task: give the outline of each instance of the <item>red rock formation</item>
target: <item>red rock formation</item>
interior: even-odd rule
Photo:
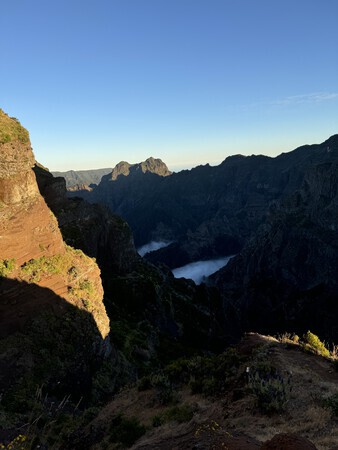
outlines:
[[[47,206],[39,192],[34,173],[32,170],[35,160],[30,144],[24,144],[17,140],[0,145],[1,158],[0,163],[0,251],[1,259],[10,259],[14,258],[19,265],[31,259],[46,255],[50,256],[65,251],[62,237],[55,218]]]
[[[99,269],[95,262],[80,251],[67,246],[64,243],[55,217],[40,194],[33,169],[35,161],[29,140],[28,133],[16,119],[12,119],[0,110],[0,270],[0,275],[18,281],[17,286],[9,293],[4,282],[0,283],[0,329],[13,332],[21,328],[28,319],[47,307],[56,313],[60,313],[48,294],[49,290],[69,303],[88,312],[93,318],[100,336],[105,339],[109,332],[109,321],[102,301],[103,293]],[[35,290],[27,287],[27,282],[49,289]],[[6,267],[10,260],[10,268]]]

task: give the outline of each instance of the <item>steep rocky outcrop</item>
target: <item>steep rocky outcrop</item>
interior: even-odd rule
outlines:
[[[130,164],[127,162],[123,161],[119,163],[115,166],[110,174],[106,175],[105,180],[116,180],[120,175],[127,176],[132,175],[134,176],[143,173],[152,173],[163,177],[171,175],[171,173],[168,169],[166,165],[160,159],[156,159],[151,157],[143,162],[134,164]]]
[[[159,180],[163,180],[171,177],[171,173],[163,162],[159,159],[150,157],[146,161],[135,164],[130,164],[123,161],[116,165],[111,173],[102,177],[101,183],[91,191],[86,190],[73,191],[68,193],[69,197],[79,196],[87,200],[92,203],[99,203],[107,205],[113,212],[123,217],[132,228],[136,244],[139,245],[141,240],[140,236],[144,231],[142,226],[138,229],[133,225],[138,222],[149,221],[149,216],[146,220],[143,210],[145,198],[151,199],[158,187],[157,184]],[[132,217],[126,211],[133,211]],[[156,204],[153,212],[156,216]]]
[[[139,257],[135,248],[131,231],[126,222],[116,215],[112,214],[108,208],[97,204],[91,204],[79,198],[67,198],[67,192],[64,177],[54,177],[48,170],[37,163],[34,168],[39,188],[49,206],[57,217],[59,226],[66,242],[70,245],[79,248],[91,257],[95,257],[101,269],[106,277],[116,274],[123,274],[132,270]]]
[[[338,331],[336,320],[338,309],[337,299],[338,293],[338,179],[338,156],[337,137],[331,140],[330,161],[312,165],[305,173],[301,187],[272,210],[269,222],[263,226],[257,234],[229,264],[214,276],[217,285],[222,292],[226,308],[231,311],[239,328],[261,330],[268,332],[285,329],[301,332],[310,329],[334,341],[338,340]]]
[[[1,388],[6,388],[4,404],[14,408],[14,395],[30,383],[51,383],[51,389],[55,388],[52,378],[59,377],[64,383],[59,391],[65,393],[72,383],[71,379],[81,370],[88,383],[99,360],[110,353],[109,332],[109,321],[103,302],[103,290],[98,265],[80,250],[76,250],[64,243],[56,218],[41,195],[32,168],[35,162],[27,132],[18,122],[0,111],[0,136],[5,135],[0,146],[0,304],[1,364],[13,366],[11,376],[4,379]],[[13,365],[13,355],[30,363]],[[60,187],[57,180],[53,188],[55,193]],[[44,365],[50,366],[49,371],[45,370]],[[76,392],[83,392],[80,385]],[[50,368],[55,363],[54,373]],[[79,364],[75,370],[74,361]],[[85,354],[82,346],[86,344]]]
[[[46,255],[50,256],[64,250],[64,245],[55,218],[48,208],[44,200],[39,193],[34,174],[31,169],[34,164],[34,157],[29,143],[23,143],[17,139],[1,144],[0,179],[0,249],[1,259],[15,259],[20,266],[30,259]],[[1,112],[0,121],[9,119],[5,114]]]

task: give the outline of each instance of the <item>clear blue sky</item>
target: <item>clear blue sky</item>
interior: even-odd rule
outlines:
[[[256,153],[275,155],[306,143],[317,143],[338,132],[338,0],[9,0],[0,3],[0,107],[10,115],[17,117],[30,132],[33,148],[37,159],[52,170],[111,167],[121,160],[139,162],[149,156],[160,157],[173,169],[207,163],[217,164],[233,153],[249,154]]]

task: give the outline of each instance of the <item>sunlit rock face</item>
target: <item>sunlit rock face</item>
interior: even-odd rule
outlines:
[[[86,255],[96,258],[98,264],[101,270],[103,278],[108,278],[115,274],[121,275],[132,271],[139,258],[135,248],[132,233],[127,223],[118,216],[112,213],[107,207],[97,204],[92,204],[80,198],[67,198],[67,194],[65,179],[61,177],[56,177],[37,162],[34,169],[40,191],[48,205],[57,217],[60,229],[64,239],[69,245],[83,250]]]
[[[13,121],[13,126],[23,130],[21,134],[25,136],[20,140],[14,133],[6,135],[9,142],[0,143],[0,254],[2,259],[15,258],[19,265],[31,259],[46,255],[50,256],[64,251],[64,245],[55,218],[40,195],[32,168],[35,162],[28,135],[18,122],[1,112],[0,117],[0,129],[7,129]]]
[[[36,388],[25,391],[27,386],[44,386],[49,395],[61,398],[69,394],[78,398],[90,396],[93,379],[103,362],[112,352],[109,337],[110,325],[103,301],[103,290],[99,268],[95,261],[80,251],[64,243],[56,218],[41,195],[32,168],[35,162],[27,131],[16,120],[9,117],[0,110],[0,340],[0,391],[4,393],[1,406],[13,408],[13,398],[11,393],[24,392],[24,398],[31,399]],[[58,179],[51,192],[56,196],[61,187]],[[15,405],[21,413],[23,405]]]
[[[62,308],[56,308],[54,303],[50,301],[49,290],[70,304],[88,312],[93,318],[96,325],[98,335],[105,340],[109,331],[109,321],[102,301],[103,292],[99,269],[93,260],[65,245],[60,232],[56,218],[41,195],[32,168],[35,162],[28,133],[17,120],[9,117],[0,109],[0,261],[3,267],[2,277],[19,280],[17,286],[12,288],[11,301],[6,303],[6,290],[0,293],[3,310],[8,312],[10,310],[18,310],[17,318],[9,329],[13,331],[22,327],[24,323],[44,308],[50,309],[58,314],[62,314]],[[33,283],[47,289],[39,291],[39,295],[34,294],[29,303],[20,301],[25,291],[26,283]],[[85,293],[79,287],[80,277],[93,292],[90,303]]]

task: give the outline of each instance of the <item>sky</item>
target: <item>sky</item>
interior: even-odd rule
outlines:
[[[140,162],[150,156],[161,158],[173,171],[207,163],[216,165],[232,154],[263,154],[275,156],[304,144],[319,143],[338,131],[338,0],[9,0],[0,0],[0,107],[11,116],[17,117],[29,131],[36,159],[51,170],[87,169],[111,167],[123,160],[133,163]]]

